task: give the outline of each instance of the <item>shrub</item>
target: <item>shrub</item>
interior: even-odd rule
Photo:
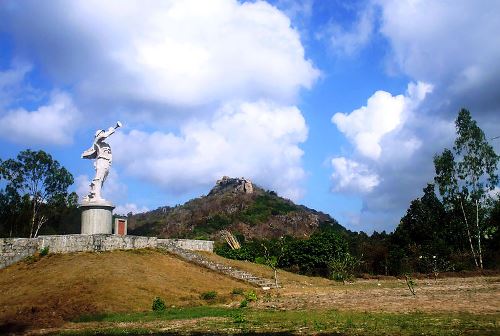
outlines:
[[[337,258],[332,259],[328,264],[328,267],[330,274],[331,279],[338,281],[347,282],[345,281],[351,280],[354,276],[354,271],[357,266],[359,262],[356,258],[347,253],[342,256]]]
[[[235,295],[242,295],[244,294],[244,290],[241,288],[235,288],[232,290],[232,294]]]
[[[238,324],[247,322],[246,321],[246,319],[244,315],[240,312],[237,312],[232,315],[233,321],[233,322]]]
[[[215,291],[209,291],[200,294],[200,298],[204,300],[214,300],[217,296],[217,292]]]
[[[47,246],[43,248],[40,251],[40,256],[44,256],[48,255],[49,251],[49,246]]]
[[[152,306],[152,310],[156,312],[165,311],[166,309],[166,305],[164,301],[159,297],[155,297],[153,300]]]
[[[247,307],[249,302],[248,301],[247,299],[243,299],[241,302],[239,307],[242,308],[243,308]]]
[[[245,300],[249,301],[247,302],[257,301],[258,298],[257,297],[256,293],[252,290],[251,290],[244,293]]]

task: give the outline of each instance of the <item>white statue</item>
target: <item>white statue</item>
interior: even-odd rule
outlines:
[[[93,145],[87,150],[82,153],[81,157],[85,159],[95,159],[94,164],[96,174],[90,185],[90,193],[83,199],[88,202],[101,202],[105,200],[101,196],[101,190],[104,182],[109,172],[112,161],[112,155],[110,145],[103,141],[108,137],[115,132],[116,129],[123,125],[118,121],[115,127],[110,127],[107,131],[103,130],[97,130],[95,134]]]

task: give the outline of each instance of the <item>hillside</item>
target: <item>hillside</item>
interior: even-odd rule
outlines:
[[[49,255],[35,262],[24,261],[0,270],[0,334],[11,332],[36,335],[49,334],[105,335],[110,334],[214,335],[242,333],[269,334],[322,334],[365,335],[381,334],[396,335],[431,334],[452,334],[497,335],[498,331],[500,277],[496,276],[489,277],[418,279],[417,296],[411,294],[404,280],[394,278],[358,280],[348,286],[322,278],[302,276],[279,270],[278,277],[282,286],[279,290],[263,291],[219,274],[183,261],[159,250],[129,250],[98,253],[81,253]],[[214,254],[203,253],[204,257],[269,278],[272,274],[271,268],[248,262],[225,259]],[[236,288],[256,291],[258,299],[247,308],[239,309],[243,296],[233,292]],[[151,312],[152,299],[157,296],[163,297],[169,309],[161,314]],[[215,301],[202,300],[199,294],[215,290],[218,294]]]
[[[81,315],[110,312],[150,311],[153,298],[157,296],[162,297],[169,306],[194,306],[207,303],[199,298],[201,293],[214,290],[219,293],[219,299],[225,301],[230,299],[232,288],[253,288],[244,283],[181,260],[164,252],[156,250],[130,250],[98,253],[50,254],[33,263],[21,262],[0,271],[0,323],[12,323],[41,326],[58,324]]]
[[[248,238],[275,238],[286,235],[297,237],[308,237],[321,226],[330,226],[342,231],[346,231],[337,221],[326,214],[295,204],[291,201],[280,197],[274,191],[266,191],[244,178],[236,178],[222,177],[207,195],[189,201],[182,205],[174,207],[162,207],[152,211],[129,216],[129,234],[144,235],[172,238],[217,239],[219,230],[227,229],[237,236]]]

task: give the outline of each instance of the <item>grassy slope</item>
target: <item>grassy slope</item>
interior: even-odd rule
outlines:
[[[21,262],[0,271],[0,323],[17,321],[33,325],[52,325],[67,319],[84,314],[92,314],[106,312],[126,312],[150,310],[152,301],[155,296],[161,296],[168,305],[182,306],[204,304],[199,295],[203,292],[214,290],[219,293],[220,300],[230,300],[232,288],[251,288],[245,284],[180,260],[170,255],[155,250],[135,250],[98,253],[77,253],[47,256],[34,263]]]
[[[412,296],[402,280],[359,280],[353,285],[344,285],[321,278],[313,278],[279,271],[280,283],[286,287],[277,291],[258,292],[259,300],[243,310],[235,308],[243,297],[230,295],[233,288],[251,288],[242,283],[182,261],[167,254],[152,250],[137,250],[100,253],[79,253],[63,255],[50,255],[32,264],[22,262],[0,271],[0,320],[31,325],[38,328],[45,325],[56,326],[76,316],[95,315],[84,323],[64,323],[63,329],[78,333],[111,332],[131,334],[157,330],[172,330],[174,334],[188,331],[231,333],[237,331],[300,331],[305,333],[336,332],[347,335],[372,334],[410,335],[416,333],[433,334],[495,334],[499,331],[500,277],[453,278],[434,280],[418,280],[417,297]],[[270,278],[273,272],[267,267],[247,262],[230,260],[214,255],[207,255],[212,259]],[[185,309],[171,308],[163,314],[141,313],[149,310],[154,296],[162,296],[169,306],[199,306]],[[219,293],[221,305],[198,307],[207,303],[199,298],[199,294],[213,289]],[[54,329],[57,334],[62,329]]]

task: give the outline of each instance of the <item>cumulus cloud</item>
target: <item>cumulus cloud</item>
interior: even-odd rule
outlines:
[[[500,44],[492,36],[492,32],[500,31],[500,21],[497,14],[500,10],[500,1],[469,1],[465,0],[449,1],[441,1],[423,0],[419,1],[375,0],[376,5],[381,9],[381,23],[380,32],[388,39],[392,53],[391,60],[399,70],[417,80],[433,83],[452,104],[454,114],[457,108],[464,105],[474,106],[482,112],[498,113],[500,99],[495,88],[500,85],[500,68],[497,63],[500,56]]]
[[[421,190],[427,183],[432,181],[433,171],[432,158],[438,148],[444,148],[454,136],[454,127],[452,122],[442,119],[441,116],[422,113],[421,109],[433,87],[427,83],[409,83],[405,95],[395,95],[382,91],[375,92],[368,100],[366,105],[348,114],[335,114],[332,121],[353,145],[354,150],[351,156],[337,157],[331,160],[332,170],[332,191],[353,194],[362,198],[362,206],[358,215],[345,218],[353,223],[345,223],[350,227],[358,229],[361,222],[364,226],[364,230],[369,232],[394,229],[411,200],[418,196]]]
[[[384,91],[377,91],[367,100],[367,105],[355,110],[348,114],[344,113],[337,113],[332,117],[332,121],[337,127],[354,145],[357,151],[364,156],[375,160],[379,158],[382,152],[381,141],[384,136],[404,124],[405,120],[410,112],[425,98],[426,94],[432,91],[432,86],[425,83],[409,83],[406,95],[401,95],[393,96],[389,93]],[[406,148],[411,150],[411,145]],[[415,144],[415,140],[411,143]]]
[[[379,177],[379,184],[370,191],[362,194],[362,206],[357,223],[369,224],[368,230],[393,230],[411,200],[419,196],[426,183],[432,182],[434,173],[432,158],[434,154],[451,145],[455,135],[453,121],[459,108],[464,106],[470,108],[475,118],[490,136],[500,134],[500,127],[497,121],[500,108],[500,100],[496,89],[500,84],[500,68],[497,63],[500,58],[500,44],[491,40],[491,32],[500,30],[500,23],[496,14],[500,9],[500,3],[489,1],[471,2],[466,0],[452,1],[437,1],[422,0],[416,1],[374,0],[359,16],[367,15],[374,10],[380,13],[374,26],[380,28],[377,32],[388,40],[387,60],[391,71],[408,76],[418,83],[433,83],[431,96],[426,86],[417,85],[407,91],[397,108],[396,97],[382,94],[375,94],[371,99],[382,101],[384,96],[388,102],[392,102],[393,112],[382,116],[372,113],[373,119],[368,118],[362,110],[348,115],[338,115],[332,119],[338,128],[353,144],[355,151],[352,158],[347,158],[367,167],[371,172]]]
[[[200,187],[207,187],[213,185],[214,181],[225,175],[238,177],[242,176],[253,179],[256,183],[274,189],[289,198],[296,199],[301,196],[303,191],[300,184],[305,174],[300,162],[303,152],[298,145],[307,139],[307,127],[301,112],[294,106],[282,106],[266,101],[250,102],[230,103],[219,109],[215,116],[209,121],[192,121],[182,127],[179,135],[161,132],[148,133],[137,130],[133,130],[126,134],[117,133],[112,142],[116,144],[115,157],[117,162],[125,167],[127,173],[154,183],[173,193],[182,193]]]
[[[230,0],[199,1],[195,0],[139,1],[56,0],[42,4],[38,1],[25,1],[21,7],[16,1],[6,0],[0,11],[1,30],[14,40],[16,56],[36,57],[36,64],[55,85],[71,87],[75,103],[88,120],[121,119],[133,130],[127,133],[119,132],[111,138],[116,166],[129,176],[136,176],[162,187],[167,191],[179,194],[210,185],[223,175],[244,176],[293,198],[299,197],[303,192],[300,183],[305,174],[301,164],[302,151],[298,145],[307,139],[307,127],[301,113],[295,106],[299,92],[312,86],[321,73],[306,56],[299,34],[285,14],[265,1],[245,2]]]
[[[114,201],[120,202],[127,199],[127,193],[128,189],[125,183],[121,181],[118,174],[115,169],[111,169],[102,189],[102,197],[105,199],[111,199]],[[91,177],[85,174],[76,176],[74,185],[75,191],[78,195],[81,202],[89,193],[90,187],[91,179],[95,178],[93,173]],[[93,169],[90,161],[89,162],[89,170]]]
[[[367,166],[346,158],[344,157],[340,157],[331,159],[331,163],[334,170],[332,177],[334,184],[333,191],[338,192],[366,193],[371,191],[380,183],[379,178],[375,173],[371,172]]]
[[[50,99],[46,105],[39,106],[36,110],[30,111],[23,108],[12,109],[4,112],[0,110],[0,137],[10,142],[28,145],[39,144],[49,144],[62,145],[71,143],[79,116],[79,111],[75,106],[70,95],[61,91],[55,91],[51,93]]]
[[[98,102],[110,101],[117,105],[153,110],[159,114],[172,113],[175,109],[161,108],[157,105],[186,108],[236,99],[251,100],[263,98],[290,103],[301,88],[310,88],[320,73],[306,57],[299,35],[290,25],[290,20],[278,9],[262,1],[240,3],[235,0],[198,1],[194,0],[168,1],[83,1],[51,1],[47,3],[28,1],[21,6],[14,1],[8,1],[0,10],[0,19],[5,29],[14,35],[22,51],[28,52],[35,51],[44,66],[53,77],[63,83],[75,85],[82,101]]]

